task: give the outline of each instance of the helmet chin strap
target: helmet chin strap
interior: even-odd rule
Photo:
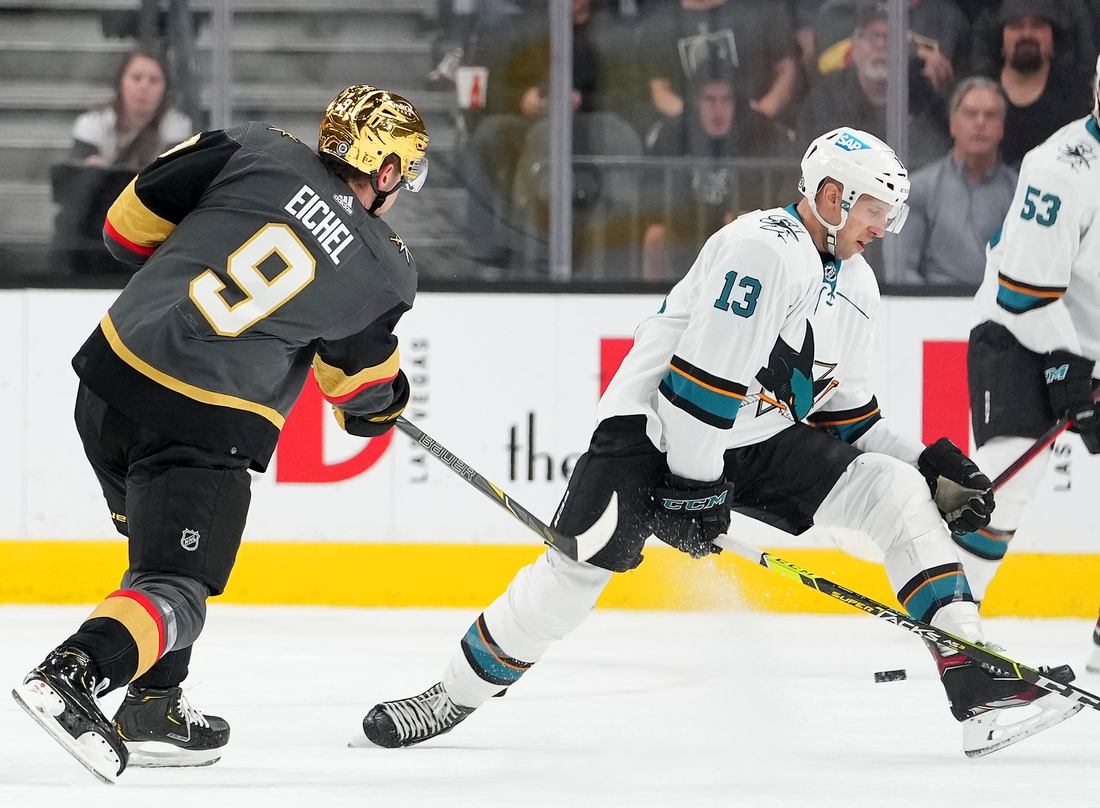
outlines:
[[[389,191],[383,191],[378,188],[377,184],[378,172],[376,172],[370,176],[371,187],[375,194],[375,199],[367,210],[367,213],[374,218],[378,218],[378,211],[385,203],[387,199],[393,192],[396,188]]]
[[[841,208],[841,220],[839,224],[833,225],[827,222],[820,214],[817,209],[815,200],[807,196],[807,201],[814,216],[822,226],[826,229],[825,246],[828,253],[836,257],[837,236],[839,231],[844,227],[847,217],[847,211]]]

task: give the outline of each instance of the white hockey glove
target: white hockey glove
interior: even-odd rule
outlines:
[[[918,468],[927,481],[935,503],[952,533],[961,535],[975,531],[988,525],[995,505],[991,480],[947,438],[941,438],[922,452],[918,459]]]

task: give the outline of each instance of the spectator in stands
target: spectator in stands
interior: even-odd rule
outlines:
[[[796,92],[798,73],[794,27],[787,0],[681,0],[647,10],[640,34],[643,65],[652,103],[653,126],[647,127],[646,146],[653,146],[660,122],[683,113],[685,90],[692,83],[697,67],[716,54],[736,66],[735,82],[738,98],[748,99],[748,107],[769,118],[776,119],[785,111]]]
[[[73,130],[74,143],[67,163],[52,167],[51,173],[54,201],[60,205],[51,250],[51,260],[57,269],[79,274],[130,273],[129,269],[115,260],[104,246],[101,234],[106,211],[117,195],[139,170],[165,151],[193,134],[191,120],[170,106],[164,63],[158,53],[152,49],[138,48],[125,56],[115,83],[115,97],[109,105],[83,113],[77,118]]]
[[[800,125],[800,142],[807,143],[817,134],[845,125],[864,130],[881,138],[886,137],[886,107],[889,70],[887,5],[883,2],[863,5],[852,36],[852,64],[826,76],[812,88],[803,107]],[[951,146],[946,124],[946,110],[928,78],[920,70],[909,70],[909,129],[910,151],[907,166],[917,168],[941,156]]]
[[[73,130],[74,144],[70,158],[84,163],[132,169],[135,173],[168,148],[193,134],[191,120],[170,106],[165,66],[161,56],[151,49],[138,48],[126,55],[115,83],[115,97],[109,105],[83,113],[77,118]]]
[[[546,14],[529,15],[522,24],[511,23],[480,39],[478,60],[489,69],[485,113],[468,142],[464,172],[469,195],[467,211],[468,242],[472,257],[480,263],[507,268],[523,232],[522,222],[517,222],[511,204],[516,171],[532,128],[546,116],[550,62],[550,38]],[[622,112],[623,116],[631,115],[631,93],[638,98],[639,79],[623,81],[620,74],[624,60],[616,58],[621,23],[608,13],[594,7],[596,0],[573,0],[573,66],[574,152],[588,154],[583,117],[588,114]],[[613,61],[621,70],[609,71],[606,66]]]
[[[795,29],[795,35],[798,46],[798,54],[802,64],[803,76],[809,79],[817,76],[816,57],[817,51],[814,26],[825,0],[789,0],[789,4],[794,21]]]
[[[764,154],[766,139],[754,139],[748,120],[755,113],[739,105],[731,64],[719,62],[699,71],[687,107],[682,114],[666,122],[648,153],[654,157],[698,157],[706,160],[687,169],[670,167],[650,169],[645,175],[641,186],[647,190],[642,201],[646,208],[641,275],[644,280],[676,280],[684,275],[707,238],[743,212],[763,207],[775,200],[764,200],[762,175],[736,169],[723,160]]]
[[[1001,148],[1002,159],[1011,166],[1018,167],[1027,152],[1045,140],[1062,126],[1086,114],[1091,108],[1091,72],[1080,72],[1072,63],[1058,58],[1058,48],[1070,42],[1070,33],[1066,30],[1053,0],[1004,0],[998,16],[999,27],[991,44],[997,44],[1001,60],[994,73],[1008,98],[1004,138]]]
[[[977,288],[984,276],[986,245],[1002,223],[1014,196],[1018,174],[999,158],[999,147],[1003,136],[1007,101],[999,85],[988,77],[974,76],[960,82],[950,100],[950,129],[954,144],[953,149],[942,159],[912,174],[908,218],[900,236],[901,274],[894,282],[918,285],[945,284]]]
[[[971,46],[971,31],[969,21],[956,5],[948,0],[909,0],[909,38],[913,60],[909,67],[922,73],[943,96],[949,94],[953,81],[968,74]],[[814,24],[814,39],[820,55],[816,62],[822,76],[845,67],[851,62],[851,34],[861,12],[868,4],[867,0],[827,0]]]
[[[1082,72],[1092,76],[1100,33],[1100,0],[1050,0],[1041,11],[1052,18],[1054,45],[1051,61],[1052,71],[1070,75]],[[1001,68],[1003,60],[1002,34],[1006,12],[1010,12],[1004,0],[983,0],[983,6],[973,24],[973,48],[971,56],[971,71],[996,78]]]

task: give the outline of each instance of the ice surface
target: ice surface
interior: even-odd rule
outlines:
[[[462,610],[376,610],[221,606],[215,602],[193,660],[189,696],[194,705],[231,721],[233,737],[221,762],[203,770],[128,770],[114,787],[99,784],[22,713],[9,695],[0,696],[0,807],[169,808],[320,806],[569,806],[813,808],[881,806],[1061,807],[1096,806],[1100,716],[1089,708],[1059,727],[977,761],[961,753],[961,730],[951,717],[931,659],[917,637],[868,617],[597,611],[579,630],[557,646],[504,698],[492,700],[449,735],[406,750],[347,749],[365,711],[377,701],[416,694],[433,683],[476,613]],[[0,683],[8,689],[88,615],[88,607],[0,607]],[[1100,678],[1083,673],[1092,625],[1086,620],[987,620],[987,636],[1030,665],[1071,662],[1084,688],[1100,691]],[[874,684],[874,671],[906,668],[906,681]]]

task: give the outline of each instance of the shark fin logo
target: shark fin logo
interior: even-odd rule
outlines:
[[[807,321],[805,336],[800,350],[796,350],[778,338],[769,358],[769,364],[757,373],[756,379],[764,389],[773,393],[775,403],[786,411],[794,421],[801,421],[809,412],[814,402],[814,338],[812,326]]]

